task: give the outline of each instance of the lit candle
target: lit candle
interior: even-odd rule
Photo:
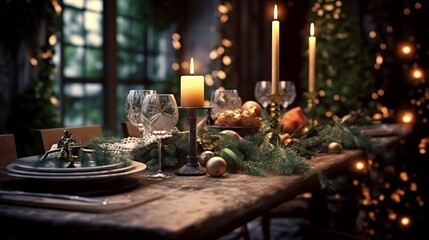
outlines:
[[[194,75],[194,65],[193,58],[191,58],[190,67],[190,75],[182,76],[181,79],[181,107],[204,107],[204,77],[200,75]]]
[[[277,5],[275,5],[274,8],[274,19],[272,22],[272,61],[271,59],[272,64],[271,77],[272,87],[271,92],[272,94],[276,94],[278,93],[279,73],[279,22],[277,19]]]
[[[316,39],[314,35],[314,25],[312,22],[310,26],[309,46],[309,92],[309,93],[313,93],[315,89],[315,64],[316,58],[315,60],[316,50]]]

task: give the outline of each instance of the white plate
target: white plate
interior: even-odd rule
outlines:
[[[55,176],[41,175],[42,176],[37,175],[17,173],[11,172],[8,170],[5,171],[5,174],[11,177],[21,178],[26,179],[43,180],[62,181],[83,181],[102,180],[111,179],[124,176],[127,176],[144,170],[147,166],[143,163],[132,161],[131,167],[129,170],[115,173],[97,174],[91,174],[79,175],[75,176],[66,174],[62,175]]]
[[[54,172],[38,171],[34,171],[34,168],[29,169],[29,167],[27,166],[14,163],[7,165],[6,169],[10,172],[18,174],[34,175],[39,176],[71,176],[88,175],[107,174],[121,172],[129,170],[134,167],[132,164],[126,165],[124,165],[121,167],[110,169],[94,171],[86,171],[64,172]]]
[[[15,163],[16,165],[23,169],[30,171],[46,172],[59,173],[83,172],[94,171],[98,171],[118,168],[123,166],[125,164],[122,162],[120,162],[107,165],[95,166],[84,167],[80,167],[79,163],[75,163],[76,168],[58,168],[54,166],[34,167],[33,164],[37,160],[39,156],[29,156],[31,157],[19,158]]]

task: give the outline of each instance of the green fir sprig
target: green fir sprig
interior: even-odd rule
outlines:
[[[378,151],[374,142],[367,136],[360,134],[360,127],[339,122],[329,121],[324,121],[307,130],[306,132],[293,139],[289,146],[299,153],[299,155],[307,158],[320,153],[328,153],[328,145],[333,142],[337,142],[341,144],[344,149],[361,149],[369,153],[374,153]]]
[[[171,137],[167,137],[162,139],[162,167],[167,169],[170,168],[176,168],[186,164],[187,160],[189,142],[188,138],[189,134],[188,132],[181,132],[176,129],[172,132]],[[148,144],[143,142],[137,146],[131,151],[131,155],[134,160],[142,162],[146,164],[149,170],[156,170],[158,165],[158,147],[156,141],[155,141]]]
[[[225,133],[217,133],[208,131],[201,135],[200,143],[206,144],[208,150],[213,151],[215,155],[220,155],[221,151],[227,148],[237,156],[227,160],[228,165],[233,164],[237,168],[228,168],[228,171],[236,171],[251,175],[264,176],[269,173],[288,175],[301,174],[307,172],[310,168],[308,163],[292,149],[283,144],[274,144],[267,142],[264,135],[260,133],[249,135],[239,140],[235,136]]]

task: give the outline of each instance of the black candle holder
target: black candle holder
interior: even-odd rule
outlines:
[[[182,167],[176,170],[175,174],[185,176],[195,176],[206,175],[205,169],[199,164],[198,159],[197,153],[196,120],[196,111],[199,109],[211,109],[211,106],[206,106],[202,107],[179,107],[187,110],[187,118],[189,125],[189,145],[188,150],[187,163]]]

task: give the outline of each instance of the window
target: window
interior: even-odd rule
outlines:
[[[174,60],[174,53],[170,45],[171,33],[156,31],[147,21],[142,13],[142,9],[144,0],[116,0],[115,15],[103,14],[107,5],[101,0],[63,0],[63,27],[61,47],[61,53],[60,74],[61,78],[59,90],[61,98],[61,112],[63,126],[95,124],[104,124],[107,114],[114,114],[116,121],[116,131],[120,130],[120,122],[125,121],[124,106],[125,97],[130,89],[153,89],[169,91],[166,82],[172,73],[171,66]],[[104,80],[106,61],[114,61],[116,65],[116,81],[110,82]],[[116,38],[106,39],[107,34],[103,34],[103,29],[107,29],[106,22],[111,22],[108,17],[115,18],[116,26]],[[102,48],[110,42],[116,44],[116,59],[106,59]],[[108,106],[108,102],[104,101],[107,88],[116,89],[116,96],[109,96],[115,99],[116,106]],[[106,86],[112,83],[116,86]]]
[[[63,125],[67,126],[74,125],[99,124],[102,122],[102,101],[103,87],[102,83],[103,71],[103,33],[102,29],[103,17],[102,18],[103,5],[101,0],[64,0],[63,19],[63,27],[61,55],[61,82],[60,86],[61,96],[61,108]]]

